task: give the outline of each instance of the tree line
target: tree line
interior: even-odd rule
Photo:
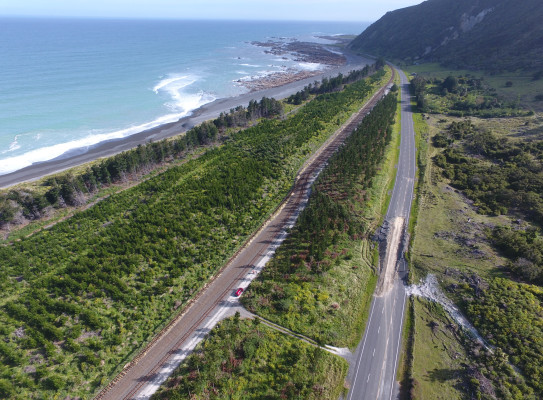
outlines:
[[[0,389],[13,394],[13,398],[82,396],[93,392],[137,348],[195,294],[224,263],[244,240],[279,203],[289,190],[297,170],[313,147],[323,142],[337,127],[338,114],[359,106],[361,100],[372,91],[372,83],[381,78],[376,76],[350,85],[340,92],[321,95],[284,120],[266,119],[251,127],[232,133],[222,146],[212,147],[199,157],[175,166],[131,188],[110,197],[50,228],[0,248],[0,288],[5,300],[0,307],[0,361]]]
[[[385,65],[376,63],[372,65],[366,65],[363,69],[350,71],[345,77],[341,72],[338,76],[331,78],[323,78],[320,82],[316,81],[314,84],[310,84],[306,86],[301,90],[287,98],[287,102],[295,105],[299,105],[308,100],[311,95],[330,93],[340,90],[347,84],[353,83],[368,76],[378,70],[383,68]]]
[[[334,282],[334,288],[326,284],[325,278],[337,265],[353,256],[345,248],[347,241],[357,242],[367,233],[368,221],[364,220],[361,212],[367,199],[366,194],[379,167],[386,147],[390,140],[397,104],[397,93],[390,93],[380,101],[348,138],[345,143],[331,158],[313,185],[308,204],[300,214],[295,225],[273,258],[247,291],[242,300],[248,309],[295,331],[303,333],[323,343],[338,345],[338,339],[348,337],[347,331],[355,329],[344,325],[347,319],[355,317],[335,313],[330,310],[337,309],[344,282]],[[351,298],[346,301],[356,301]]]
[[[541,162],[543,155],[543,141],[518,142],[499,137],[489,131],[477,129],[469,119],[451,123],[446,130],[434,136],[433,141],[435,146],[445,150],[434,157],[435,164],[440,167],[444,177],[450,180],[452,186],[462,191],[473,201],[479,213],[492,215],[511,214],[519,215],[534,224],[535,228],[513,230],[497,226],[491,237],[495,244],[514,260],[508,265],[512,271],[530,282],[543,283],[543,252],[541,236],[541,230],[543,222],[543,166]]]
[[[100,188],[126,180],[128,176],[135,174],[140,175],[148,173],[166,160],[182,157],[195,148],[215,143],[225,132],[227,128],[247,127],[251,123],[261,118],[274,118],[282,116],[283,110],[282,103],[272,98],[263,97],[260,101],[251,100],[247,107],[239,106],[228,113],[221,113],[219,117],[214,120],[192,128],[184,134],[172,139],[166,139],[137,146],[137,148],[107,158],[89,167],[85,172],[75,175],[71,173],[62,174],[45,180],[43,185],[50,188],[44,193],[27,190],[12,190],[0,196],[0,227],[10,223],[17,225],[25,220],[37,220],[46,214],[48,207],[62,208],[68,206],[79,206],[85,204],[88,195],[97,192]]]

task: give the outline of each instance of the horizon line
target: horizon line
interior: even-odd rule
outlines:
[[[66,16],[60,15],[26,15],[14,14],[4,15],[0,14],[0,18],[13,19],[60,19],[67,20],[71,19],[84,20],[105,20],[140,21],[213,21],[236,22],[242,21],[245,22],[287,22],[310,23],[353,23],[370,24],[376,21],[362,20],[332,20],[310,19],[305,20],[297,19],[285,19],[233,18],[221,18],[185,17],[134,17],[112,16],[84,16],[70,15]]]

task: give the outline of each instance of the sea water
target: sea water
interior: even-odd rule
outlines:
[[[317,69],[319,65],[295,61],[295,57],[289,55],[281,56],[266,53],[264,48],[253,45],[251,41],[288,40],[292,38],[304,41],[326,42],[318,36],[359,33],[368,25],[363,23],[287,22],[98,20],[72,19],[34,19],[2,18],[0,24],[0,174],[5,174],[38,162],[53,159],[71,150],[85,148],[106,140],[121,138],[166,123],[176,121],[201,106],[216,99],[241,94],[248,90],[239,82],[292,68],[300,70]]]

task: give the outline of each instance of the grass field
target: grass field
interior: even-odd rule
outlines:
[[[337,399],[342,392],[348,365],[343,359],[258,323],[258,320],[242,320],[234,317],[220,323],[190,357],[168,380],[158,393],[153,396],[153,400],[166,399],[225,399],[270,399],[293,399],[316,400]]]
[[[488,75],[483,72],[464,70],[452,70],[442,67],[436,63],[427,63],[427,64],[404,66],[403,68],[406,72],[420,74],[426,77],[443,79],[450,75],[458,76],[463,75],[469,75],[479,77],[483,77],[488,84],[495,89],[497,93],[509,101],[518,101],[521,106],[538,111],[543,111],[543,101],[536,101],[535,96],[543,93],[543,79],[534,81],[532,73],[519,72],[511,73],[511,72],[493,75]],[[511,82],[511,86],[507,85],[507,82]]]
[[[517,217],[510,215],[491,216],[478,214],[475,204],[458,190],[454,189],[442,175],[440,168],[434,165],[432,159],[443,150],[433,146],[432,137],[446,129],[451,123],[464,119],[435,114],[417,114],[415,118],[416,131],[422,130],[428,133],[427,167],[420,188],[418,203],[414,211],[416,221],[409,254],[411,263],[410,282],[417,283],[429,273],[436,274],[444,291],[458,303],[470,304],[475,299],[459,295],[454,285],[467,285],[466,280],[473,278],[494,283],[500,277],[511,278],[505,267],[507,260],[495,250],[487,235],[497,225],[514,225]],[[416,299],[414,303],[415,318],[411,332],[415,334],[412,358],[405,361],[404,369],[409,370],[413,384],[404,394],[411,399],[457,399],[468,398],[473,389],[472,382],[480,383],[467,373],[479,367],[492,381],[494,388],[503,395],[504,386],[521,397],[505,397],[510,398],[524,398],[530,391],[529,387],[523,394],[516,388],[526,389],[521,379],[503,378],[506,374],[492,365],[492,360],[485,364],[484,358],[474,357],[472,343],[458,329],[438,304]],[[508,118],[470,118],[471,122],[480,130],[491,132],[498,137],[506,137],[511,141],[540,141],[543,137],[543,119],[539,113],[531,116]],[[484,76],[485,82],[500,94],[512,101],[516,95],[522,105],[534,108],[531,98],[543,88],[543,82],[533,82],[529,76],[515,75]],[[410,67],[406,70],[428,77],[444,78],[449,75],[479,74],[467,71],[448,71],[434,64]],[[505,87],[508,80],[512,81],[512,87]],[[492,396],[487,391],[483,396]]]
[[[467,361],[465,351],[459,340],[457,328],[455,324],[438,304],[420,299],[414,299],[415,316],[414,327],[416,334],[416,340],[414,344],[414,360],[412,373],[413,381],[413,397],[422,400],[458,400],[466,398],[463,389],[465,382],[465,373],[462,364]]]

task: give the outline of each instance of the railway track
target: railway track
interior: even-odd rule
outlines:
[[[292,188],[283,201],[274,212],[248,240],[245,245],[236,252],[223,267],[185,307],[183,311],[159,332],[133,360],[126,364],[121,372],[95,396],[94,400],[104,400],[135,399],[138,394],[168,361],[201,326],[204,322],[233,291],[239,281],[249,273],[257,262],[268,253],[271,245],[276,240],[295,213],[299,212],[301,203],[307,199],[311,184],[326,162],[338,149],[383,96],[394,80],[394,71],[388,83],[373,95],[370,100],[324,143],[321,147],[305,164],[298,173]]]

